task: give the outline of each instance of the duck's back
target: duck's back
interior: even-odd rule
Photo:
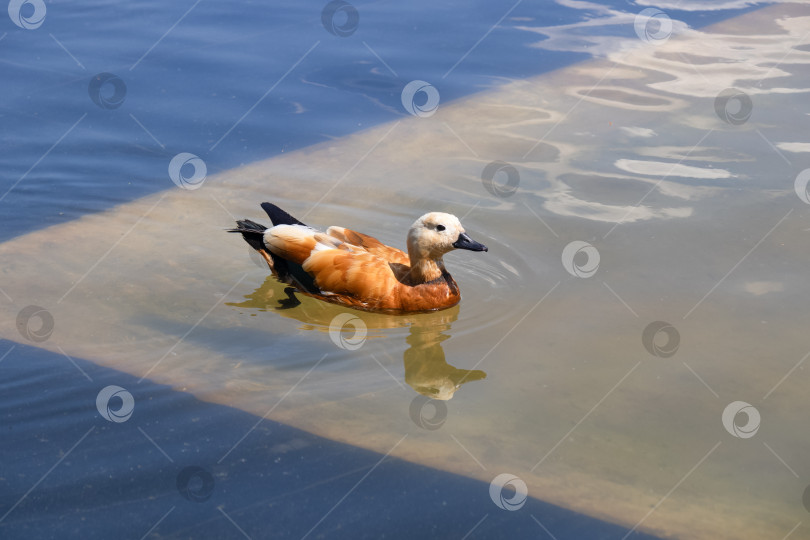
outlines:
[[[345,228],[333,226],[327,229],[327,234],[332,237],[362,249],[392,263],[408,265],[410,263],[408,255],[401,250],[384,244],[375,238],[365,234]]]

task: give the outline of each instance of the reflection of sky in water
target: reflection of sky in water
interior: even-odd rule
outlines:
[[[559,151],[558,164],[538,164],[551,188],[537,192],[547,210],[560,214],[610,222],[693,216],[694,206],[650,207],[642,197],[637,207],[605,203],[594,189],[578,190],[580,183],[596,176],[614,186],[610,199],[617,201],[616,191],[631,181],[649,184],[652,190],[676,199],[695,200],[723,193],[714,188],[772,185],[765,175],[755,175],[751,156],[765,150],[765,157],[757,160],[764,171],[792,164],[781,152],[806,152],[803,121],[783,105],[788,95],[808,93],[806,78],[800,76],[810,59],[810,54],[802,48],[808,18],[784,16],[768,22],[767,33],[760,34],[741,31],[702,33],[674,21],[672,38],[652,45],[613,35],[610,29],[628,27],[632,15],[604,6],[582,2],[565,2],[592,14],[587,22],[547,27],[522,26],[525,30],[543,37],[532,46],[549,51],[597,50],[606,60],[572,72],[573,85],[564,80],[564,91],[577,100],[564,121],[551,119],[542,144],[555,146]],[[604,122],[621,130],[618,139],[613,130],[569,132],[566,125],[579,126],[589,114],[591,123]],[[589,161],[594,152],[613,153],[617,157],[610,168],[603,157],[594,168]],[[719,104],[719,93],[734,87],[749,103],[734,98]],[[571,106],[561,100],[548,109],[567,111]],[[595,30],[572,36],[570,29],[584,26]],[[655,144],[666,136],[665,146]],[[718,121],[722,113],[729,122]],[[523,137],[527,129],[514,134]],[[673,139],[683,143],[674,147]]]
[[[633,32],[634,10],[565,0],[538,17],[535,6],[521,4],[455,70],[447,71],[503,13],[503,6],[464,10],[434,5],[415,20],[410,5],[362,5],[361,33],[339,40],[321,28],[318,9],[293,4],[245,16],[224,5],[203,3],[141,63],[129,70],[146,49],[135,27],[161,33],[169,16],[157,8],[122,19],[116,7],[67,14],[49,6],[49,31],[88,67],[85,74],[47,33],[9,34],[0,44],[17,55],[38,54],[39,63],[7,60],[9,96],[0,133],[10,150],[5,182],[13,183],[84,113],[84,119],[0,205],[14,223],[5,230],[3,288],[13,300],[0,324],[0,336],[19,340],[14,320],[21,302],[46,306],[56,321],[55,335],[40,346],[151,380],[323,436],[488,483],[496,474],[509,470],[527,482],[530,495],[614,523],[670,537],[781,537],[806,516],[799,502],[806,483],[803,383],[806,244],[793,179],[807,164],[808,15],[797,5],[772,6],[701,32],[694,29],[731,14],[695,11],[695,2],[672,3],[674,37],[659,45],[641,43]],[[491,247],[479,257],[449,254],[446,261],[465,298],[457,309],[410,319],[362,314],[369,331],[360,353],[337,346],[328,326],[339,309],[304,297],[297,304],[249,258],[241,241],[223,232],[235,216],[263,220],[258,202],[270,198],[313,225],[351,225],[400,247],[408,224],[427,208],[457,213],[471,234]],[[104,69],[126,79],[128,94],[122,108],[103,112],[87,99],[87,77]],[[173,189],[165,171],[172,156],[185,150],[203,156],[210,175],[198,191]],[[413,78],[434,82],[443,96],[437,113],[424,119],[405,115],[399,91]],[[722,430],[720,411],[734,400],[747,400],[763,413],[756,439],[736,439]],[[446,423],[434,431],[415,428],[408,407],[419,394],[446,399]],[[520,174],[519,190],[504,197],[482,185],[481,171],[495,160],[511,164]],[[734,86],[752,98],[751,117],[737,124],[722,120],[715,97]],[[641,335],[651,321],[669,320],[680,334],[674,356],[656,358],[647,350],[672,346]],[[588,279],[573,276],[593,259],[560,260],[573,241],[591,245],[600,263]],[[136,398],[136,413],[159,426],[160,407]],[[256,101],[319,39],[320,43],[264,100]],[[746,9],[747,2],[721,2],[715,8]],[[255,104],[250,114],[218,145],[224,133]],[[34,230],[63,219],[58,228]]]

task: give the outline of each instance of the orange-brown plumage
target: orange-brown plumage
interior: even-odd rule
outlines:
[[[274,275],[283,282],[293,285],[304,293],[327,301],[365,310],[405,313],[443,309],[457,304],[460,299],[459,287],[444,267],[442,256],[453,249],[487,251],[486,247],[469,238],[455,216],[442,213],[428,213],[417,220],[408,231],[408,253],[386,245],[372,237],[343,227],[331,227],[324,233],[305,225],[274,205],[262,203],[274,225],[269,229],[249,220],[241,220],[231,232],[240,232],[248,243],[264,256]]]
[[[373,254],[390,262],[401,264],[409,265],[409,259],[408,255],[399,249],[388,246],[384,244],[375,238],[349,229],[334,226],[327,229],[327,234],[339,239],[348,244],[360,247]]]

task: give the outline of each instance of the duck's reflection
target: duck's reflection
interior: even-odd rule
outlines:
[[[411,346],[405,350],[403,357],[405,372],[405,381],[417,392],[433,399],[450,400],[463,383],[484,379],[486,375],[485,371],[460,369],[447,363],[441,342],[450,337],[448,333],[452,323],[456,318],[458,311],[457,305],[453,310],[452,319],[445,322],[435,321],[429,325],[411,324],[410,334],[405,341]]]
[[[350,311],[357,314],[369,329],[408,327],[410,332],[405,341],[409,346],[404,353],[405,382],[417,392],[433,399],[449,400],[463,384],[487,378],[485,371],[460,369],[447,363],[441,343],[450,337],[451,324],[458,318],[459,306],[435,312],[407,315],[392,315],[368,312],[359,312],[296,294],[295,290],[269,276],[266,280],[242,302],[227,304],[236,307],[272,311],[303,323],[306,329],[327,331],[336,315]]]

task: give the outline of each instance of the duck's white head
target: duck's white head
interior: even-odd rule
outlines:
[[[440,259],[444,254],[456,249],[464,249],[474,251],[488,251],[487,247],[473,240],[467,235],[458,218],[454,215],[440,212],[431,212],[422,216],[414,222],[409,231],[407,241],[409,255],[412,261],[424,259]]]

